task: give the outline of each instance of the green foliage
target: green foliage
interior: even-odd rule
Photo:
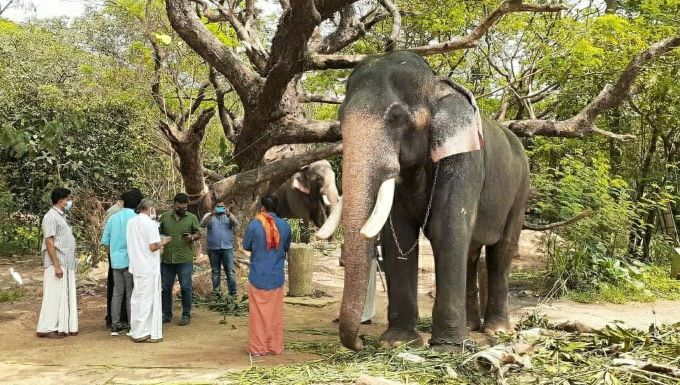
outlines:
[[[565,220],[578,214],[585,209],[592,210],[592,215],[563,229],[560,233],[564,240],[551,255],[550,268],[555,278],[568,278],[570,287],[587,288],[599,281],[616,282],[625,277],[621,272],[621,261],[615,257],[625,255],[628,239],[624,236],[629,228],[634,214],[633,207],[629,199],[627,182],[619,178],[611,176],[608,160],[600,154],[593,154],[587,163],[577,157],[569,155],[559,160],[555,167],[536,174],[532,181],[533,187],[541,200],[534,203],[533,208],[540,217],[552,221]],[[545,146],[538,145],[532,153],[546,152]]]
[[[46,198],[50,189],[58,185],[67,185],[80,190],[93,190],[98,196],[108,198],[118,194],[121,190],[154,174],[153,169],[160,166],[152,151],[156,139],[149,129],[148,104],[134,93],[140,88],[131,86],[129,81],[135,79],[134,70],[117,66],[108,57],[95,55],[68,44],[72,33],[67,27],[52,23],[49,30],[41,25],[29,25],[21,28],[3,29],[0,37],[0,66],[7,69],[0,74],[0,118],[3,128],[0,138],[0,156],[4,178],[21,209],[34,214],[40,213],[49,203]]]
[[[211,298],[202,299],[195,297],[193,302],[198,306],[204,306],[210,310],[220,313],[224,319],[228,316],[244,316],[248,314],[248,299],[245,295],[241,298],[229,295],[222,295],[214,292]]]
[[[581,291],[574,291],[569,293],[568,297],[578,302],[591,303],[599,303],[604,302],[617,303],[621,304],[633,301],[640,302],[651,302],[659,299],[674,300],[680,299],[680,281],[671,278],[668,269],[657,266],[646,266],[638,270],[638,273],[631,277],[630,272],[620,268],[617,270],[625,277],[614,284],[610,283],[603,283]]]
[[[0,256],[6,256],[19,255],[34,251],[38,249],[41,239],[35,221],[27,220],[22,220],[19,215],[20,211],[20,207],[15,201],[13,195],[7,191],[7,187],[4,181],[0,179]]]

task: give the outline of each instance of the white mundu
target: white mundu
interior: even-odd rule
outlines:
[[[161,280],[160,275],[160,251],[151,252],[150,245],[161,241],[157,223],[147,215],[142,213],[129,220],[127,227],[127,244],[130,261],[129,271],[133,275],[134,285],[131,300],[131,326],[130,335],[133,340],[144,340],[150,338],[153,342],[162,340]]]

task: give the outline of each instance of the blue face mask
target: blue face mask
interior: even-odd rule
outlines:
[[[72,200],[68,200],[70,201],[67,201],[65,208],[65,210],[69,210],[71,209],[73,205],[73,201]]]
[[[219,214],[224,214],[226,211],[224,207],[216,207],[215,210],[216,213]]]

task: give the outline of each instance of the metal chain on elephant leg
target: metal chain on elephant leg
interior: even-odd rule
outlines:
[[[399,254],[396,259],[404,260],[408,260],[407,255],[414,251],[417,246],[419,241],[417,237],[413,245],[405,252],[402,249],[399,243],[393,224],[392,216],[390,212],[389,222],[393,238]],[[434,194],[437,180],[439,167],[440,163],[437,162],[434,175],[432,189],[430,194],[427,208],[424,220],[421,228],[424,229],[428,222],[429,218]]]

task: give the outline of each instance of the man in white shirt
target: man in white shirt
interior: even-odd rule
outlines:
[[[134,285],[131,300],[130,338],[136,342],[162,342],[162,314],[161,289],[160,251],[163,245],[167,244],[171,239],[161,240],[158,225],[155,219],[156,215],[153,201],[144,198],[138,207],[139,214],[128,221],[127,230],[127,243],[129,258],[129,271],[133,275]]]

